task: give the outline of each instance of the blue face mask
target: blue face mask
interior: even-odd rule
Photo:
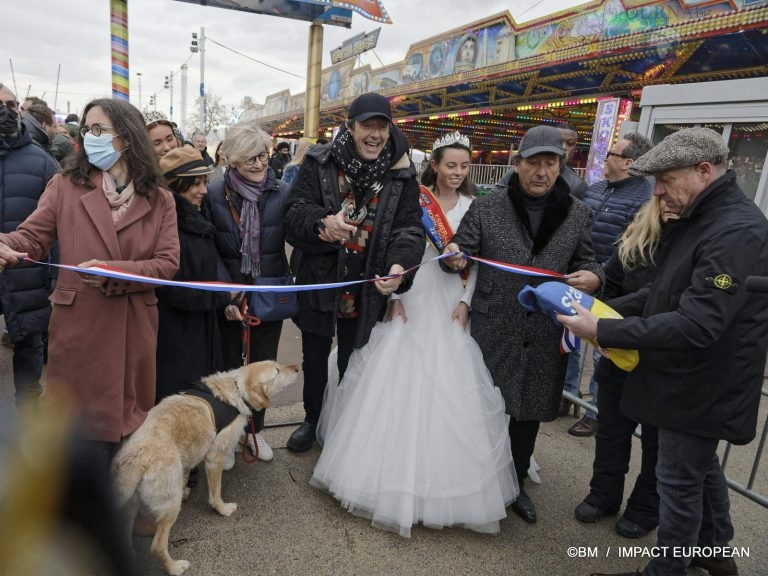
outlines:
[[[120,157],[120,153],[115,150],[113,144],[113,134],[103,134],[96,136],[90,133],[86,133],[84,137],[84,148],[90,163],[101,170],[108,170],[117,162]]]

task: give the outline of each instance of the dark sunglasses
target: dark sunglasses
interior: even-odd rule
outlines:
[[[1,105],[7,108],[12,111],[17,111],[19,108],[19,104],[18,102],[14,100],[9,100],[11,101],[0,101],[0,105]]]

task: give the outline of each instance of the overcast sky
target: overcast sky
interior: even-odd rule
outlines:
[[[273,70],[210,42],[206,44],[205,67],[205,90],[222,97],[224,104],[235,105],[248,95],[261,104],[268,95],[287,88],[293,94],[304,93],[309,22],[200,6],[174,0],[128,0],[131,100],[138,106],[140,72],[142,105],[148,106],[150,94],[157,93],[158,110],[168,113],[170,93],[163,89],[164,77],[173,71],[176,78],[174,90],[175,111],[179,111],[180,67],[188,59],[188,114],[198,93],[200,78],[200,58],[189,51],[191,34],[204,26],[207,38],[295,75]],[[0,82],[13,87],[11,60],[19,100],[27,94],[41,96],[60,113],[79,112],[88,101],[96,97],[111,96],[111,74],[109,0],[25,0],[3,2],[0,12],[3,32],[0,41]],[[394,25],[381,25],[354,12],[351,29],[329,25],[324,26],[323,67],[330,66],[330,50],[355,35],[382,27],[377,48],[363,55],[362,62],[375,68],[402,60],[412,43],[509,9],[520,23],[584,2],[580,0],[382,0]],[[58,94],[55,88],[59,63],[61,67]]]

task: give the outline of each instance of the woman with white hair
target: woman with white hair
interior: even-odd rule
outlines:
[[[253,122],[241,122],[231,127],[222,143],[220,152],[227,164],[223,179],[210,184],[208,194],[218,249],[233,282],[243,284],[255,284],[258,277],[281,277],[290,273],[285,250],[285,237],[283,221],[284,205],[290,186],[278,180],[269,165],[269,150],[272,145],[272,138]],[[250,362],[276,358],[283,321],[264,321],[250,330]],[[227,368],[240,366],[242,345],[241,323],[232,321],[224,324],[224,354]],[[273,453],[262,434],[264,411],[255,412],[256,440],[248,434],[248,447],[262,460],[272,460]],[[241,310],[234,304],[228,306],[225,313],[227,320],[242,320]]]

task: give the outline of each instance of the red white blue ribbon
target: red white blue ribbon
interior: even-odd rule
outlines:
[[[437,256],[399,274],[384,276],[379,278],[331,283],[300,285],[260,285],[242,284],[213,281],[189,281],[167,280],[146,276],[129,272],[103,264],[85,268],[70,265],[41,262],[27,258],[23,260],[33,263],[51,266],[81,274],[86,274],[122,280],[162,286],[171,286],[218,292],[293,292],[342,288],[347,286],[396,278],[404,275],[427,263],[434,262],[459,254],[458,251]],[[505,263],[467,255],[464,257],[508,272],[530,276],[549,277],[562,277],[562,274],[543,269]]]
[[[505,263],[501,262],[468,255],[465,255],[466,258],[482,263],[507,272],[523,275],[543,277],[562,278],[563,274],[548,270],[539,268]]]

